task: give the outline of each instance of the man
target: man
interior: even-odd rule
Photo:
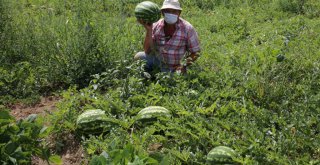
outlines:
[[[146,28],[146,34],[144,42],[144,52],[140,52],[135,55],[134,59],[137,60],[141,59],[146,60],[147,64],[147,71],[151,71],[153,68],[158,67],[164,72],[177,72],[186,73],[186,68],[192,64],[199,56],[200,48],[198,36],[195,30],[191,24],[185,20],[180,17],[182,9],[178,0],[164,0],[163,4],[161,8],[161,12],[164,18],[155,23],[151,24],[146,23],[142,20],[137,20]],[[183,65],[181,61],[185,59],[185,63]]]

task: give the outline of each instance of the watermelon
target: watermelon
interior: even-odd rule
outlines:
[[[34,122],[36,120],[37,116],[37,114],[31,114],[26,118],[23,120],[30,122]]]
[[[148,23],[152,23],[156,22],[160,19],[161,15],[161,11],[158,5],[152,2],[148,1],[145,1],[138,4],[135,9],[135,15],[137,19],[140,19]]]
[[[81,133],[88,134],[100,134],[104,132],[108,131],[112,128],[113,124],[108,118],[104,111],[103,111],[100,109],[91,109],[93,110],[88,110],[79,115],[76,122],[77,126],[77,128]]]
[[[228,147],[224,146],[219,146],[214,148],[208,153],[207,158],[207,164],[213,164],[211,165],[220,164],[232,164],[236,163],[231,159],[236,156],[236,152],[232,149]]]
[[[151,106],[147,107],[141,110],[138,114],[138,120],[145,121],[152,121],[156,120],[160,117],[169,117],[171,116],[170,111],[163,107],[159,106]]]
[[[285,60],[285,56],[281,54],[277,55],[277,62],[283,62],[281,61]]]

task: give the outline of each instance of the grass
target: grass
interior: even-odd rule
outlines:
[[[234,1],[209,1],[205,0],[191,1],[181,1],[183,8],[182,17],[189,21],[197,30],[201,43],[202,50],[200,59],[190,68],[187,76],[170,76],[160,73],[152,80],[142,77],[142,63],[133,62],[133,55],[142,49],[144,28],[138,25],[133,13],[134,7],[139,1],[134,0],[110,1],[99,0],[70,2],[63,0],[48,1],[38,0],[13,1],[1,0],[1,29],[0,88],[0,104],[8,104],[16,99],[25,99],[30,103],[30,98],[62,89],[64,101],[58,106],[58,111],[50,116],[49,134],[56,135],[57,145],[64,135],[70,133],[76,135],[82,143],[86,152],[86,159],[94,161],[105,159],[105,152],[110,157],[104,161],[122,164],[134,163],[201,164],[206,163],[206,155],[214,146],[223,145],[236,149],[239,156],[233,159],[240,164],[319,164],[320,151],[319,132],[320,83],[319,70],[320,66],[319,37],[319,2],[314,0],[306,1],[287,0],[263,1],[238,0]],[[102,108],[118,125],[109,134],[82,138],[77,132],[75,122],[78,115],[86,109]],[[140,109],[153,105],[163,106],[172,111],[173,116],[171,120],[144,127],[138,126],[134,118]],[[150,154],[150,145],[161,143],[161,148]],[[276,59],[280,55],[284,57],[283,61]],[[156,0],[159,5],[163,2]]]

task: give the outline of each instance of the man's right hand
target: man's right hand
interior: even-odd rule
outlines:
[[[148,23],[141,19],[138,19],[138,22],[144,26],[147,31],[152,31],[152,23]]]

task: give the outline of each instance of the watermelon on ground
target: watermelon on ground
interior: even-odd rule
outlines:
[[[141,110],[138,114],[138,120],[145,121],[152,121],[156,120],[160,117],[166,117],[164,118],[171,117],[171,114],[169,110],[163,107],[159,106],[150,106],[148,107],[147,107]]]
[[[108,118],[108,117],[103,110],[99,109],[91,109],[93,110],[88,110],[79,115],[76,122],[77,126],[77,130],[85,134],[100,134],[104,132],[109,131],[114,125]]]
[[[217,165],[222,164],[232,164],[236,163],[231,159],[236,156],[236,152],[232,149],[228,147],[224,146],[219,146],[214,148],[208,153],[207,158],[207,164]]]

